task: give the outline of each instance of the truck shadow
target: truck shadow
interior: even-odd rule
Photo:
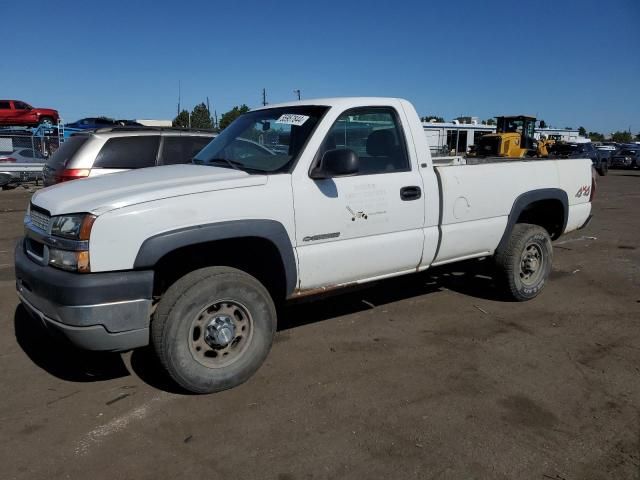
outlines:
[[[500,293],[494,282],[492,262],[488,260],[473,260],[432,268],[427,271],[384,280],[359,286],[336,290],[319,299],[301,299],[283,307],[279,313],[279,330],[285,330],[321,321],[340,316],[347,315],[391,303],[444,290],[450,290],[465,295],[492,301],[510,301]]]
[[[490,261],[475,260],[437,268],[423,272],[364,285],[354,289],[339,290],[325,298],[315,298],[313,302],[305,301],[292,302],[280,308],[278,330],[282,331],[377,307],[383,305],[444,290],[448,290],[487,300],[503,301],[492,281]],[[20,304],[14,313],[14,326],[17,342],[33,363],[50,374],[63,380],[75,382],[95,382],[115,379],[131,375],[120,353],[93,352],[77,349],[65,340],[52,335],[39,320],[33,318]],[[130,358],[132,371],[145,383],[157,389],[178,394],[189,394],[174,383],[160,366],[151,348],[147,347],[133,351]]]
[[[108,380],[126,376],[130,374],[119,354],[104,352],[92,352],[78,349],[53,335],[43,326],[41,322],[30,315],[20,304],[16,309],[14,316],[14,329],[17,342],[22,349],[32,362],[52,375],[64,380],[76,382],[92,382]]]

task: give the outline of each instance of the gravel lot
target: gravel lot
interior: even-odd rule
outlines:
[[[485,263],[474,262],[389,281],[325,300],[288,307],[269,359],[254,378],[237,389],[209,396],[184,395],[158,374],[152,355],[144,350],[122,355],[79,352],[55,344],[19,306],[14,289],[13,247],[22,232],[22,218],[30,193],[22,189],[0,192],[0,479],[225,478],[290,480],[335,478],[372,479],[450,478],[525,479],[640,479],[640,173],[617,171],[600,180],[591,226],[555,242],[554,272],[542,295],[529,303],[507,303],[496,297]]]

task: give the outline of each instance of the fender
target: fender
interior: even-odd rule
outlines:
[[[568,195],[564,190],[555,188],[548,188],[546,189],[539,189],[526,192],[520,195],[516,198],[509,214],[506,228],[504,233],[496,250],[503,248],[506,244],[510,236],[514,226],[521,213],[530,205],[535,202],[543,200],[557,200],[561,202],[563,206],[563,224],[559,236],[563,233],[567,225],[569,208],[568,199]]]
[[[139,250],[134,263],[134,269],[152,268],[164,255],[179,248],[219,240],[238,238],[257,237],[270,241],[279,251],[285,274],[287,294],[292,294],[297,284],[297,274],[296,259],[293,248],[286,230],[282,224],[274,220],[256,219],[226,221],[217,223],[191,226],[158,234],[145,240]]]

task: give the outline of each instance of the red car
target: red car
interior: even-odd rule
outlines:
[[[36,126],[42,124],[56,125],[59,120],[59,115],[57,111],[53,109],[39,108],[34,108],[25,102],[14,100],[0,100],[0,125],[21,126]]]

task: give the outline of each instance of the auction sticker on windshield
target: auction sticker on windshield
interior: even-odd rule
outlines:
[[[298,126],[302,126],[310,117],[305,115],[297,114],[282,114],[275,123],[284,124]]]

